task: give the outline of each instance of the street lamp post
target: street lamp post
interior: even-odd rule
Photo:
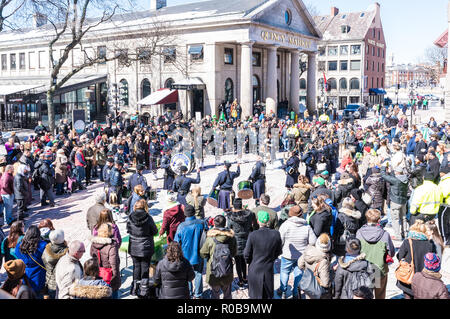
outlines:
[[[397,102],[396,104],[398,107],[399,103],[398,97],[399,91],[399,87],[401,86],[397,83],[395,94],[396,94]]]
[[[411,87],[410,95],[411,103],[411,110],[410,121],[410,125],[414,124],[413,123],[413,112],[415,104],[415,100],[414,98],[415,94],[414,89],[414,85],[411,81],[410,87]]]

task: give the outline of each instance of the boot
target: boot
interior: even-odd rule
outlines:
[[[135,296],[139,295],[138,294],[139,289],[140,285],[140,281],[137,281],[133,280],[131,285],[130,294],[130,295]]]
[[[138,290],[138,297],[142,299],[147,299],[149,295],[150,292],[149,279],[142,279],[140,285],[140,286]]]

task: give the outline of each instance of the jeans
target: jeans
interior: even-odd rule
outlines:
[[[292,290],[294,296],[298,296],[298,289],[297,289],[300,281],[303,275],[303,271],[298,268],[297,263],[297,259],[292,260],[281,257],[280,276],[280,288],[279,288],[282,292],[286,292],[290,273],[293,271],[294,273],[294,282]]]
[[[14,194],[10,194],[12,195],[1,195],[3,201],[2,210],[0,210],[1,211],[4,213],[4,219],[7,224],[11,223],[13,219],[12,213],[14,201]]]
[[[195,273],[195,277],[193,281],[195,283],[189,282],[188,282],[190,294],[192,298],[193,297],[199,298],[202,296],[203,292],[203,286],[202,277],[204,265],[202,260],[199,264],[193,265],[194,273]],[[193,290],[193,283],[195,287]]]
[[[45,204],[47,200],[47,198],[50,202],[50,204],[54,204],[55,201],[54,200],[55,198],[52,187],[50,189],[46,190],[40,189],[40,194],[41,204]]]
[[[115,291],[113,291],[112,294],[111,299],[119,299],[119,290]]]
[[[81,166],[76,166],[77,175],[76,177],[78,185],[80,185],[81,187],[82,182],[85,178],[85,168]]]
[[[394,235],[398,238],[404,238],[406,234],[407,230],[406,211],[406,204],[399,204],[392,202],[391,201],[390,208],[390,212],[392,223],[392,227],[394,231]]]
[[[288,151],[289,149],[289,139],[287,138],[281,138],[284,150],[284,151]]]
[[[64,183],[56,183],[56,190],[57,194],[59,194],[60,195],[64,193]]]

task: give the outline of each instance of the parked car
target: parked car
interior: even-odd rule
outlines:
[[[353,118],[356,119],[361,119],[365,117],[366,116],[366,112],[365,108],[363,104],[348,104],[344,110],[343,115],[343,119],[345,120],[349,120]]]
[[[423,96],[425,97],[425,98],[429,100],[435,101],[439,101],[440,99],[440,98],[432,94],[427,94]]]

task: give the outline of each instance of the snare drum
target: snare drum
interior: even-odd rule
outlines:
[[[251,181],[242,181],[238,183],[238,192],[237,194],[239,198],[244,199],[249,199],[253,197],[253,194],[252,185]]]
[[[214,190],[208,195],[207,202],[214,207],[218,207],[219,190]]]

